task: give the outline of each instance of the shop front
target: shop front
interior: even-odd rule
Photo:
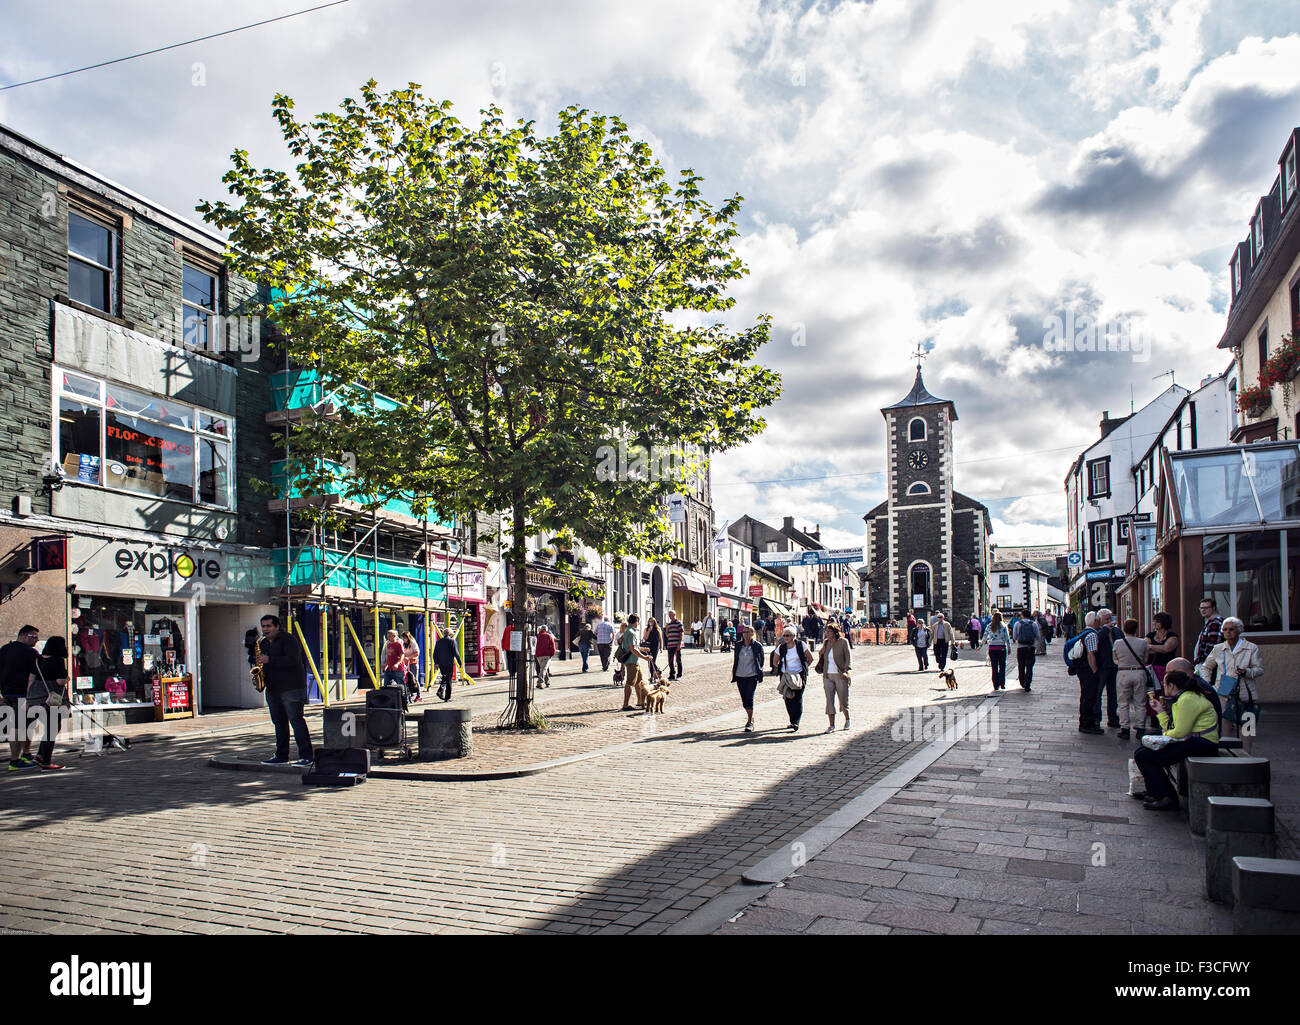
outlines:
[[[270,562],[253,550],[118,539],[76,534],[68,540],[68,580],[71,592],[68,629],[73,703],[110,722],[141,721],[227,707],[252,707],[262,701],[249,680],[244,632],[275,607],[270,601]]]
[[[1118,611],[1138,619],[1142,633],[1150,629],[1155,611],[1169,612],[1180,641],[1180,655],[1194,659],[1196,642],[1204,622],[1200,609],[1201,598],[1213,599],[1218,615],[1242,619],[1245,638],[1259,645],[1266,670],[1258,685],[1263,702],[1300,700],[1300,680],[1290,669],[1300,652],[1300,447],[1295,441],[1176,453],[1162,452],[1155,531],[1136,531],[1126,577],[1120,588]]]
[[[454,632],[466,671],[474,677],[482,672],[483,633],[486,615],[488,567],[486,563],[470,560],[456,560],[447,568],[448,592],[448,606],[452,616],[445,628]]]
[[[545,625],[555,638],[558,658],[569,658],[569,645],[571,638],[569,627],[569,592],[574,580],[570,575],[538,567],[526,567],[526,572],[529,600],[529,615],[535,632]],[[508,581],[513,585],[513,571],[507,565]],[[513,586],[510,593],[513,600]]]
[[[697,619],[703,621],[708,612],[709,602],[707,587],[710,582],[698,574],[681,568],[675,568],[671,575],[673,594],[672,606],[680,620],[688,626]]]

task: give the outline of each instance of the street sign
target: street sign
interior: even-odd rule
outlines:
[[[1070,551],[1067,557],[1068,566],[1077,567],[1082,564],[1082,553],[1078,551]]]
[[[748,592],[751,597],[761,597],[763,593],[763,588],[761,584],[751,584],[749,587]]]
[[[732,587],[734,582],[732,574],[726,574],[719,576],[717,582],[717,586],[720,588],[728,588]]]
[[[686,501],[685,496],[678,494],[672,494],[668,500],[668,506],[670,522],[675,523],[686,523]]]

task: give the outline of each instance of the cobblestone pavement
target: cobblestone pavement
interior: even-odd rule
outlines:
[[[940,687],[934,673],[916,674],[910,649],[857,647],[853,689],[854,729],[824,735],[823,698],[818,679],[811,681],[801,733],[786,732],[784,708],[769,679],[760,689],[757,734],[745,734],[727,659],[692,667],[680,704],[699,703],[691,728],[680,734],[657,732],[593,758],[534,776],[488,782],[443,783],[375,781],[347,790],[306,789],[295,778],[219,772],[205,766],[215,748],[246,739],[192,735],[80,762],[73,772],[3,777],[6,814],[0,822],[0,929],[9,931],[282,932],[663,931],[736,881],[742,868],[789,842],[920,748],[921,741],[891,735],[896,710],[919,703],[968,708],[988,691],[984,667],[962,660],[956,697]],[[710,721],[705,713],[725,710],[726,721]]]
[[[1039,659],[1032,695],[1023,693],[1013,681],[998,704],[998,749],[990,753],[974,735],[956,745],[899,794],[718,931],[723,934],[794,933],[999,933],[1174,934],[1231,932],[1231,913],[1203,899],[1204,841],[1191,836],[1183,815],[1149,812],[1127,796],[1127,759],[1133,744],[1119,744],[1113,730],[1103,737],[1077,733],[1077,682],[1065,673],[1058,643],[1055,653]],[[1279,709],[1257,739],[1255,753],[1287,765],[1296,751],[1297,717]],[[1295,773],[1291,768],[1273,774],[1274,797],[1281,819],[1295,804]],[[1282,857],[1296,857],[1290,838],[1283,838]]]

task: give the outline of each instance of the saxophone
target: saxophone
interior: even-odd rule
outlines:
[[[264,674],[264,667],[255,662],[250,667],[250,673],[251,681],[255,689],[260,693],[264,692],[266,684]],[[255,657],[262,654],[261,646],[263,639],[262,635],[259,633],[255,641]]]

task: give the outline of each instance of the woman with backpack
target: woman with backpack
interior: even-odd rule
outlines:
[[[1024,691],[1031,692],[1034,665],[1038,646],[1041,640],[1041,635],[1037,623],[1027,611],[1012,628],[1012,634],[1016,643],[1018,676],[1020,685]]]
[[[828,625],[826,639],[820,649],[816,670],[823,675],[824,689],[826,696],[826,709],[829,723],[826,733],[835,732],[836,698],[844,717],[843,731],[850,729],[849,694],[851,659],[851,650],[847,642],[841,637],[839,628],[834,625]]]
[[[1005,689],[1006,661],[1011,642],[1009,632],[1003,623],[1001,613],[995,610],[985,633],[985,640],[992,677],[994,691]]]
[[[794,626],[784,628],[781,641],[775,646],[770,659],[771,670],[779,677],[778,691],[785,701],[791,732],[798,731],[802,712],[803,697],[812,660],[812,652],[806,643],[798,639]]]

